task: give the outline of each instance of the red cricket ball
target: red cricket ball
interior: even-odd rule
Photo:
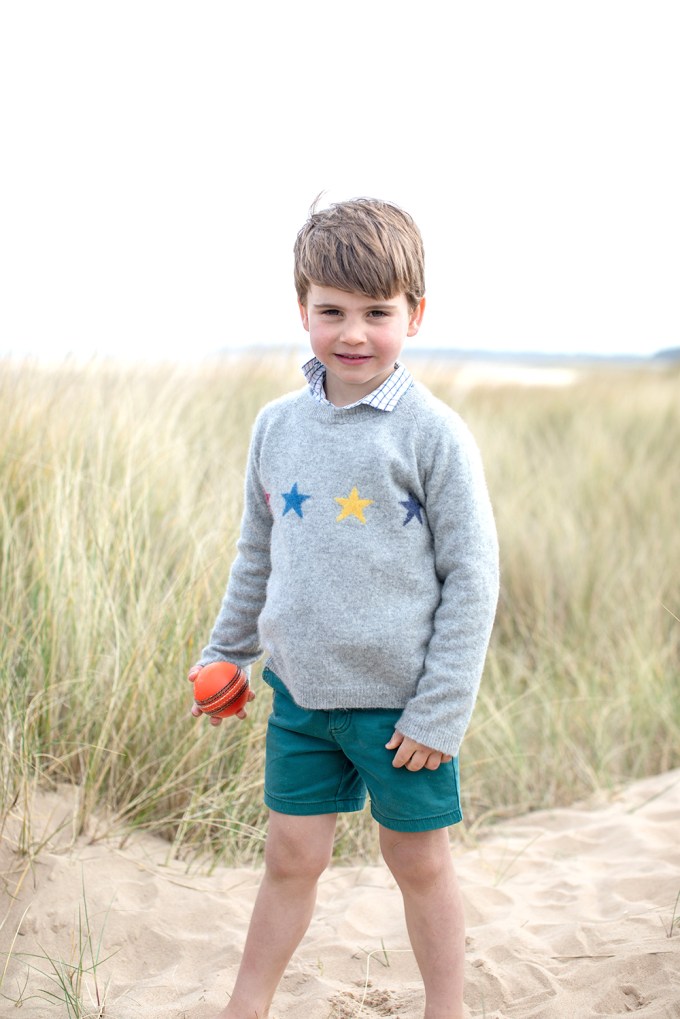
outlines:
[[[227,661],[218,661],[202,667],[194,682],[194,698],[201,711],[213,717],[222,718],[232,716],[242,709],[248,701],[249,691],[249,683],[247,675],[239,666]]]

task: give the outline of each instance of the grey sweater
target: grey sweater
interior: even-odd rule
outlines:
[[[307,709],[376,708],[402,709],[396,728],[405,735],[443,753],[457,754],[474,707],[496,608],[498,592],[498,547],[493,517],[477,445],[460,417],[416,382],[390,414],[365,405],[342,409],[316,402],[307,388],[268,404],[258,416],[253,431],[246,477],[244,513],[237,551],[222,606],[200,664],[224,658],[246,667],[268,651],[271,665],[297,703]]]

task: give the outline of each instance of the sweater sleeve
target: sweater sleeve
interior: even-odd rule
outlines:
[[[235,560],[232,566],[225,594],[207,646],[203,650],[198,664],[204,665],[217,660],[228,660],[242,667],[250,665],[260,657],[262,652],[258,635],[258,620],[265,602],[267,585],[270,571],[270,543],[272,519],[266,494],[260,481],[259,461],[262,427],[259,418],[254,427],[246,470],[244,507]]]
[[[497,604],[499,585],[498,547],[496,530],[479,451],[468,429],[457,415],[435,444],[426,477],[426,511],[434,542],[435,568],[441,587],[441,598],[434,618],[432,634],[416,692],[406,706],[397,724],[397,729],[406,736],[441,752],[456,755],[471,717],[479,687]]]

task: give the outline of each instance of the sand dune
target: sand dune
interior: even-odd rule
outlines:
[[[491,1019],[581,1019],[636,1014],[645,1019],[680,1018],[680,923],[672,924],[680,884],[680,770],[632,784],[605,802],[539,813],[498,825],[472,849],[453,849],[465,896],[468,927],[467,1016]],[[33,967],[49,972],[49,959],[73,963],[79,952],[79,932],[86,928],[84,908],[101,961],[97,975],[100,996],[106,994],[106,1019],[210,1019],[227,1001],[259,879],[258,870],[217,868],[213,873],[188,873],[185,865],[167,859],[168,845],[152,837],[134,836],[122,848],[114,841],[69,840],[67,828],[53,837],[32,862],[13,851],[19,832],[18,821],[6,829],[0,861],[5,890],[0,950],[11,953],[1,990],[0,1015],[45,1019],[68,1015],[66,1009],[47,1002],[41,988],[59,991]],[[332,867],[321,881],[316,917],[282,984],[272,1014],[279,1019],[366,1019],[378,1016],[422,1019],[422,993],[403,925],[400,896],[387,870],[381,866]],[[50,833],[70,809],[69,793],[40,794],[31,808],[32,831]],[[91,977],[84,997],[96,997]],[[18,1014],[14,1000],[23,998],[23,1010]]]

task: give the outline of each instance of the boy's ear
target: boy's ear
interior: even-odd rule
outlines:
[[[309,319],[308,312],[306,306],[302,303],[298,301],[298,305],[303,326],[306,331],[309,331]]]
[[[415,309],[411,313],[409,321],[409,327],[407,332],[407,336],[414,336],[418,331],[422,322],[426,303],[425,297],[422,297]]]

